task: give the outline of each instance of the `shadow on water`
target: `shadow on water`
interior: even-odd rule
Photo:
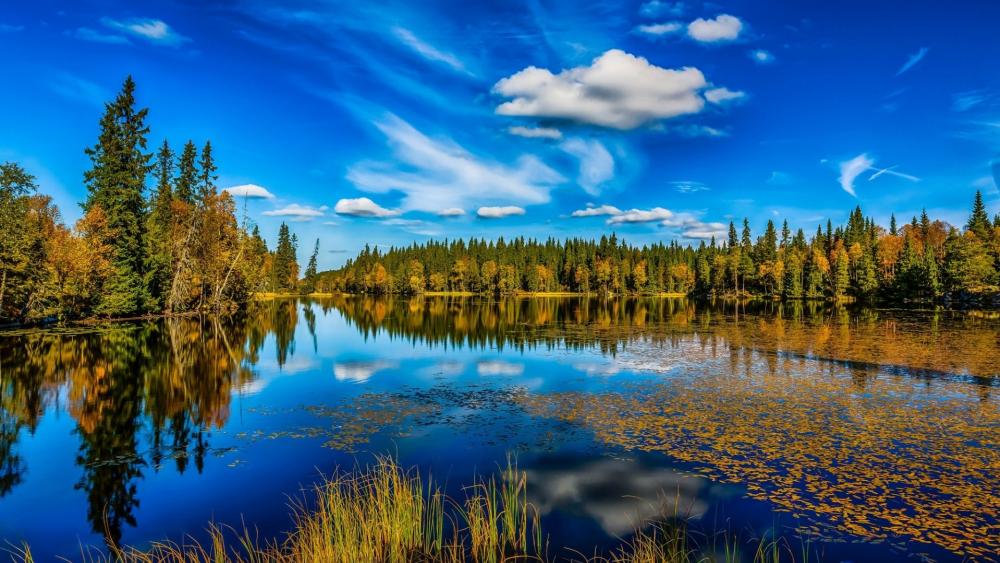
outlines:
[[[410,377],[403,359],[378,356],[385,338],[422,349],[441,349],[438,376],[459,377],[466,368],[448,354],[478,352],[493,356],[475,364],[478,378],[515,378],[502,389],[448,384],[438,389],[364,393],[334,405],[313,405],[309,387],[300,390],[307,414],[327,421],[335,430],[314,434],[329,448],[344,452],[391,428],[397,437],[419,435],[418,429],[471,421],[483,435],[495,430],[480,415],[524,419],[556,436],[571,428],[584,432],[603,454],[542,453],[528,469],[531,501],[544,513],[581,521],[608,537],[622,537],[636,522],[671,514],[697,519],[743,492],[799,519],[797,531],[829,538],[829,528],[874,542],[903,538],[969,555],[981,555],[997,545],[975,528],[997,529],[997,388],[1000,383],[1000,321],[987,314],[933,310],[913,312],[831,306],[819,303],[727,302],[700,304],[681,298],[383,298],[346,296],[315,300],[278,299],[259,302],[243,316],[231,318],[180,318],[88,328],[0,332],[0,499],[23,485],[34,459],[18,446],[24,436],[36,436],[46,412],[68,412],[77,448],[73,470],[91,530],[117,545],[126,527],[136,527],[142,482],[168,468],[179,476],[200,476],[214,448],[212,432],[229,428],[234,397],[258,384],[262,364],[272,360],[280,369],[301,353],[319,357],[330,343],[318,334],[334,318],[359,334],[375,358],[338,357],[331,363],[335,383],[362,385],[381,372]],[[575,377],[600,382],[598,388],[530,390],[517,382],[538,368],[507,360],[539,352],[556,353],[573,365],[544,380]],[[527,426],[488,441],[523,440]],[[612,377],[637,373],[664,377],[610,382]],[[649,461],[650,451],[673,460],[668,468]],[[298,352],[296,334],[309,338]],[[612,453],[629,452],[629,459],[608,457]]]

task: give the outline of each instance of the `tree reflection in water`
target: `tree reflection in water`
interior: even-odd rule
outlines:
[[[293,346],[298,304],[293,299],[258,303],[247,317],[223,319],[219,318],[180,317],[134,324],[117,324],[92,329],[36,331],[0,338],[0,457],[0,496],[8,492],[20,482],[27,468],[17,451],[17,442],[23,429],[33,433],[45,409],[56,408],[60,388],[67,389],[68,407],[80,444],[76,462],[83,472],[77,486],[87,497],[87,517],[94,531],[116,544],[121,538],[123,524],[135,526],[134,510],[139,506],[137,485],[146,470],[159,471],[165,460],[172,460],[178,472],[183,474],[192,462],[197,473],[202,471],[211,430],[221,428],[229,416],[232,393],[255,379],[252,368],[268,335],[274,335],[278,362],[284,362]],[[149,452],[140,451],[143,430],[149,430]]]

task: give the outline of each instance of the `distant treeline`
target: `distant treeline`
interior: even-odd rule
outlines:
[[[85,150],[92,164],[83,177],[89,194],[82,206],[84,214],[72,229],[64,225],[50,197],[38,194],[35,178],[14,162],[0,164],[0,323],[50,318],[115,317],[166,312],[234,310],[246,302],[254,291],[282,291],[297,288],[299,271],[295,258],[295,239],[283,224],[276,252],[269,252],[256,227],[237,220],[234,201],[228,193],[216,190],[216,167],[210,141],[200,150],[189,140],[177,156],[165,140],[155,156],[146,152],[149,129],[146,123],[148,109],[136,108],[134,81],[128,76],[115,100],[106,104],[96,145]],[[156,183],[147,197],[147,177]]]
[[[314,283],[318,290],[372,294],[389,293],[409,294],[430,291],[465,291],[500,294],[561,291],[635,294],[673,292],[706,296],[759,296],[786,298],[928,301],[944,297],[964,299],[996,294],[1000,280],[1000,214],[990,220],[980,192],[976,193],[969,222],[961,229],[923,215],[899,227],[894,216],[886,229],[856,208],[845,225],[834,228],[830,221],[809,239],[801,228],[793,233],[786,220],[780,230],[769,220],[762,235],[755,237],[746,218],[740,230],[730,222],[727,240],[704,242],[695,247],[674,242],[634,247],[611,235],[597,241],[577,239],[540,241],[524,239],[430,241],[384,252],[367,248],[339,269],[318,274]]]

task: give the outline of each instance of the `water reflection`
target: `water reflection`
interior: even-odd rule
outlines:
[[[181,475],[192,465],[199,474],[203,469],[210,431],[226,425],[234,391],[256,378],[250,366],[256,362],[267,334],[274,334],[279,364],[286,359],[293,345],[297,306],[293,300],[263,303],[253,314],[253,319],[174,318],[153,322],[68,331],[36,331],[0,338],[0,415],[3,423],[0,435],[0,495],[7,493],[20,482],[29,467],[16,451],[21,432],[34,433],[41,416],[50,408],[63,407],[72,417],[80,444],[76,460],[82,474],[75,487],[87,497],[87,518],[95,532],[116,543],[121,539],[123,525],[136,526],[134,511],[139,506],[138,487],[145,471],[159,471],[164,463],[172,463]],[[144,431],[149,433],[149,451],[142,450]]]
[[[588,457],[546,457],[529,469],[532,499],[545,511],[577,512],[594,520],[609,535],[622,535],[638,521],[669,513],[704,514],[730,485],[795,516],[803,532],[829,538],[833,533],[879,541],[899,537],[939,545],[956,553],[978,556],[996,549],[1000,409],[995,391],[1000,380],[1000,320],[988,313],[904,312],[824,306],[816,303],[699,304],[683,299],[619,299],[573,298],[489,299],[421,296],[403,299],[361,297],[261,301],[241,319],[183,318],[73,330],[27,331],[0,335],[0,498],[23,486],[35,460],[22,447],[50,411],[69,413],[76,455],[69,468],[85,503],[88,526],[111,542],[120,542],[125,528],[137,525],[143,483],[165,471],[198,480],[221,432],[232,426],[234,399],[257,391],[262,397],[273,372],[317,375],[345,390],[334,398],[319,395],[305,382],[288,386],[298,410],[282,411],[276,428],[248,433],[247,448],[265,439],[309,437],[337,452],[352,452],[378,435],[418,440],[436,426],[452,429],[465,445],[476,441],[536,453],[559,449],[559,443],[584,436],[596,453]],[[653,452],[700,475],[651,464],[605,458],[609,452]],[[453,456],[464,450],[453,442],[420,442],[430,455]],[[337,340],[353,338],[355,331],[367,341],[348,350],[325,353]],[[352,333],[320,337],[334,321]],[[417,363],[391,343],[428,354]]]

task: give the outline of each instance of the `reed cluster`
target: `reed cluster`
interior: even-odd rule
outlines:
[[[282,541],[261,540],[245,525],[242,531],[210,524],[206,541],[187,540],[154,542],[145,548],[111,545],[108,550],[81,547],[80,560],[88,562],[159,563],[281,563],[304,562],[345,563],[377,562],[382,563],[447,563],[460,562],[493,563],[565,560],[601,563],[673,563],[809,561],[808,549],[797,558],[785,540],[757,540],[755,552],[744,554],[739,543],[729,534],[714,535],[710,545],[693,545],[685,526],[661,523],[638,530],[632,538],[608,555],[588,555],[564,549],[556,556],[551,555],[535,508],[527,499],[527,477],[511,459],[498,476],[481,479],[465,489],[464,500],[447,498],[430,478],[425,481],[416,470],[405,470],[391,457],[378,457],[373,465],[348,472],[338,472],[313,488],[312,500],[294,503],[295,527]],[[11,550],[15,561],[35,562],[29,545]]]

